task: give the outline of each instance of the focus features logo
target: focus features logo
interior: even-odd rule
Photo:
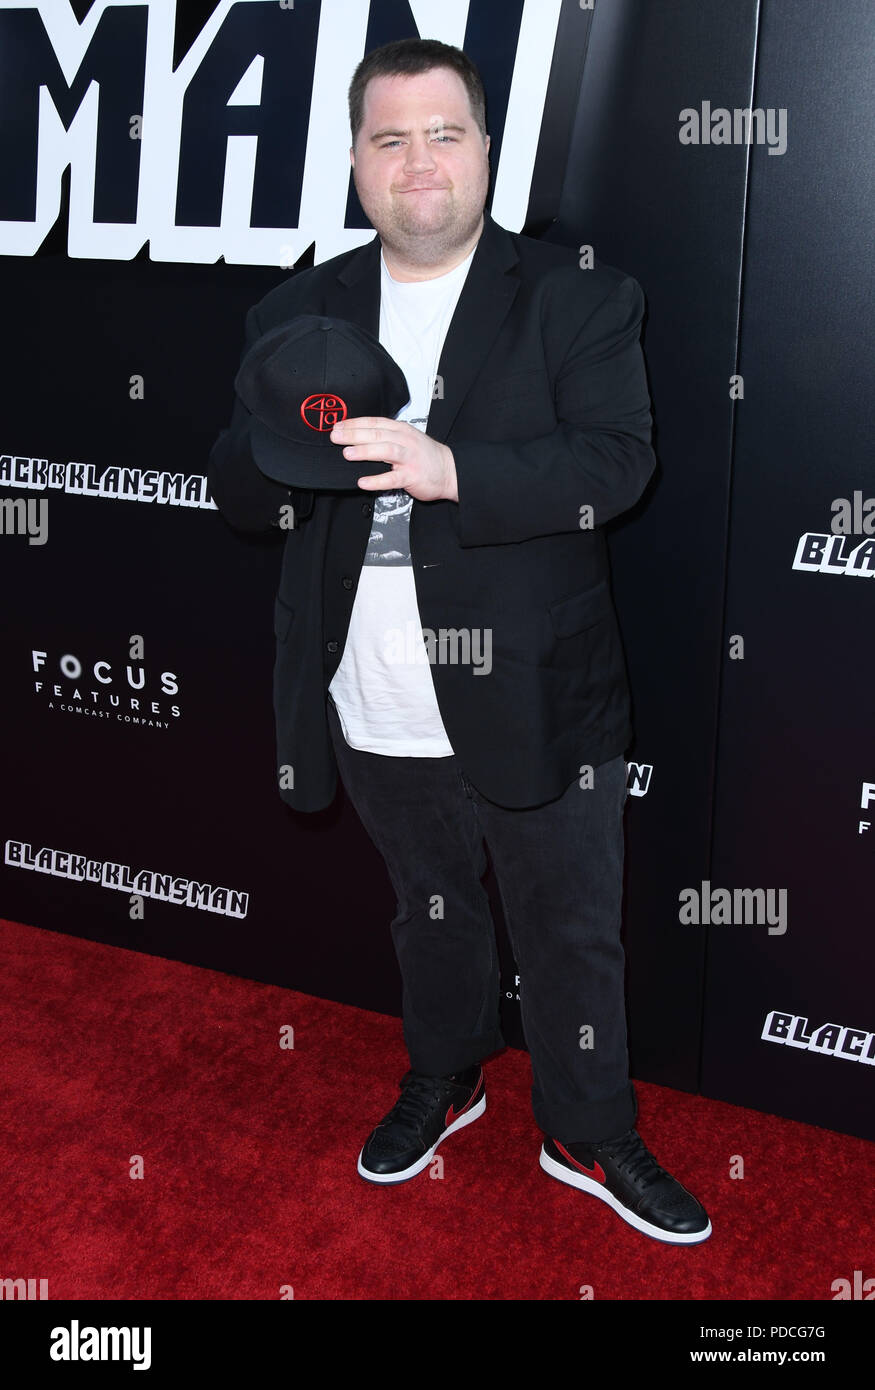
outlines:
[[[148,727],[168,729],[170,718],[177,719],[181,714],[181,707],[165,698],[179,693],[178,677],[173,671],[162,671],[154,678],[144,664],[123,660],[116,663],[103,659],[85,663],[76,654],[66,653],[55,659],[46,650],[32,649],[35,694],[46,702],[49,709]]]

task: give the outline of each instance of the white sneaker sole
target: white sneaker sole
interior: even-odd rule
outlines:
[[[441,1134],[433,1146],[422,1156],[406,1169],[394,1173],[382,1174],[373,1172],[364,1167],[362,1162],[363,1148],[357,1160],[357,1170],[360,1176],[371,1182],[381,1184],[392,1184],[406,1181],[420,1173],[430,1162],[439,1146],[448,1136],[470,1124],[484,1113],[486,1106],[486,1097],[485,1092],[476,1104],[462,1115]]]
[[[712,1233],[710,1219],[704,1230],[690,1233],[672,1233],[652,1224],[629,1210],[603,1185],[581,1173],[575,1173],[552,1158],[542,1146],[539,1162],[542,1169],[555,1178],[595,1197],[609,1205],[625,1222],[645,1234],[664,1243],[677,1244],[696,1244],[708,1239]]]

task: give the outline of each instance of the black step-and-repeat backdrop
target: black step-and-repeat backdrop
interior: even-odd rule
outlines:
[[[658,474],[640,505],[610,528],[614,582],[633,688],[637,737],[628,762],[626,935],[632,1075],[875,1139],[872,867],[875,848],[875,582],[873,339],[873,17],[869,1],[695,0],[471,0],[467,3],[339,0],[108,3],[46,0],[0,8],[0,281],[6,313],[0,477],[4,758],[2,916],[400,1015],[400,986],[388,929],[395,903],[384,867],[343,794],[317,815],[290,812],[277,796],[272,704],[272,607],[283,541],[232,532],[208,496],[206,456],[228,418],[246,308],[281,279],[371,238],[349,176],[346,89],[356,62],[374,45],[416,33],[464,46],[484,74],[492,142],[490,208],[500,224],[595,254],[637,277],[649,302],[643,339],[653,397]],[[502,954],[505,1036],[521,1046],[516,974],[489,874]]]

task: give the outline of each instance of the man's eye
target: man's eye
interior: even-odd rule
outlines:
[[[456,137],[444,134],[432,136],[431,138],[438,141],[453,143],[457,142]],[[399,139],[383,142],[379,148],[391,148],[403,142]]]

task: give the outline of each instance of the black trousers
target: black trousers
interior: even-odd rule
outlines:
[[[509,937],[519,972],[522,1021],[532,1068],[532,1108],[537,1125],[560,1142],[602,1141],[635,1126],[638,1105],[629,1076],[624,987],[625,956],[620,937],[623,858],[624,759],[620,756],[594,769],[594,787],[582,789],[576,779],[560,798],[534,808],[508,809],[486,800],[469,782],[455,757],[391,757],[354,749],[346,743],[333,700],[328,697],[328,718],[342,783],[369,836],[384,859],[398,903],[391,930],[402,979],[403,1032],[413,1070],[443,1076],[469,1066],[504,1045],[499,1024],[499,970],[493,919],[482,880],[487,867],[483,841],[489,847]]]

